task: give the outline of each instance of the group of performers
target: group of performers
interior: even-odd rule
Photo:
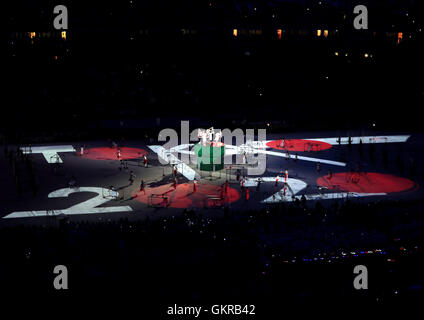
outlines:
[[[121,149],[119,148],[117,148],[116,156],[117,154],[117,160],[118,160],[122,161],[123,159],[122,160]],[[148,159],[146,155],[143,155],[143,164],[146,169],[148,166]]]
[[[203,129],[198,129],[198,138],[201,139],[201,143],[206,146],[209,143],[216,142],[216,143],[221,141],[222,136],[222,132],[220,130],[216,132],[215,131],[213,127],[210,128],[205,130]]]

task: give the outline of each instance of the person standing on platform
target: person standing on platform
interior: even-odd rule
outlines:
[[[173,173],[174,177],[178,177],[177,176],[178,171],[176,165],[174,165],[173,168]]]
[[[275,187],[277,187],[278,186],[279,176],[278,174],[275,180]]]
[[[289,170],[285,169],[285,173],[283,174],[285,174],[284,179],[285,177],[285,181],[287,184],[288,175],[288,171]]]

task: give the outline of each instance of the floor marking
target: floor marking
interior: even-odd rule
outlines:
[[[190,181],[194,180],[196,176],[196,171],[195,171],[190,167],[182,161],[172,154],[170,150],[166,150],[164,147],[156,145],[152,146],[148,146],[151,150],[157,153],[158,157],[162,159],[164,161],[169,164],[172,164],[176,166],[178,172],[179,172]]]
[[[338,166],[346,166],[346,163],[335,161],[324,159],[309,157],[308,157],[297,155],[298,160],[308,161],[315,162],[319,162],[322,164],[328,164]],[[286,158],[295,159],[296,155],[290,154],[287,155],[286,153],[272,151],[258,150],[259,154],[260,153],[282,157]]]
[[[359,144],[362,139],[362,144],[381,143],[402,143],[407,141],[410,137],[410,135],[390,135],[386,136],[362,136],[351,137],[351,144]],[[298,139],[301,140],[306,140],[319,141],[328,143],[332,145],[338,145],[339,136],[332,138],[312,138]],[[349,137],[340,137],[340,145],[349,145]],[[267,140],[266,144],[275,140]]]
[[[70,194],[80,192],[88,192],[97,193],[97,196],[83,202],[77,204],[66,209],[52,210],[28,211],[21,211],[13,212],[2,219],[14,218],[37,217],[41,217],[63,215],[96,214],[101,213],[124,212],[133,211],[131,207],[129,206],[97,207],[111,200],[107,198],[103,198],[103,194],[110,191],[108,189],[97,187],[80,187],[78,188],[64,188],[52,192],[47,196],[50,198],[57,198],[68,197]]]
[[[52,164],[55,163],[63,163],[63,162],[58,153],[59,152],[74,152],[76,151],[72,145],[62,145],[60,146],[41,146],[21,147],[20,150],[25,154],[32,154],[39,153],[43,154],[43,155],[47,162]]]
[[[336,199],[355,198],[373,196],[381,196],[388,195],[385,193],[364,193],[346,192],[341,193],[336,193],[314,194],[310,194],[304,195],[307,201],[314,200],[329,200]],[[296,200],[301,200],[302,195],[293,196],[295,197],[289,196],[283,196],[280,191],[272,196],[262,201],[262,203],[275,203],[288,202],[292,202]]]
[[[296,194],[307,187],[307,183],[301,180],[292,178],[288,178],[287,181],[288,188],[289,188],[291,193],[294,195]],[[255,187],[257,186],[259,181],[258,178],[246,178],[244,184],[245,187]],[[267,183],[271,182],[275,183],[276,177],[261,177],[261,183]],[[279,186],[283,186],[284,182],[284,178],[280,176],[279,179]]]

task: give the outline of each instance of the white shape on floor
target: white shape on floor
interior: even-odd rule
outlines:
[[[153,145],[155,146],[148,146],[151,150],[158,154],[156,155],[160,158],[165,162],[169,164],[177,166],[176,167],[178,172],[179,172],[190,181],[194,180],[196,176],[196,172],[190,167],[182,161],[172,154],[170,150],[166,150],[164,147],[157,145]]]
[[[307,201],[314,200],[323,200],[340,199],[355,198],[373,196],[383,196],[387,193],[363,193],[347,192],[342,193],[334,193],[316,194],[312,194],[304,195]],[[291,202],[297,200],[295,199],[301,200],[301,195],[293,196],[286,194],[285,198],[282,194],[282,192],[278,192],[272,196],[262,201],[262,203],[272,203]]]
[[[39,146],[23,147],[19,148],[23,151],[24,154],[32,154],[39,153],[43,154],[44,157],[48,163],[63,163],[63,162],[58,153],[59,152],[74,152],[76,151],[72,145],[62,145],[58,146]]]
[[[126,212],[133,211],[131,207],[129,206],[97,207],[111,200],[102,196],[110,191],[108,189],[97,187],[80,187],[78,188],[64,188],[52,192],[47,196],[50,198],[57,198],[68,197],[71,193],[88,192],[96,193],[97,196],[77,204],[66,209],[52,210],[28,211],[22,211],[14,212],[2,218],[14,218],[37,217],[49,216],[66,215],[93,214],[119,212]]]
[[[297,158],[299,160],[314,162],[319,162],[322,164],[326,164],[338,166],[346,166],[346,163],[331,160],[302,156],[298,155]],[[292,154],[288,154],[280,152],[271,151],[259,150],[258,152],[265,154],[277,156],[287,158],[294,159],[297,157],[296,156]]]
[[[359,144],[362,139],[362,144],[379,143],[402,143],[407,141],[410,137],[410,135],[389,135],[385,136],[362,136],[351,137],[351,144]],[[299,140],[308,140],[324,142],[328,143],[332,145],[338,145],[339,137],[334,137],[330,138],[300,138],[302,139],[294,138],[287,138],[288,140],[292,139]],[[340,144],[345,145],[349,144],[349,137],[340,137]],[[267,140],[263,142],[266,144],[276,140]]]

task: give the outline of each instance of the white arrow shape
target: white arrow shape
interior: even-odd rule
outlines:
[[[384,136],[361,136],[351,137],[351,144],[359,144],[362,139],[362,144],[383,143],[402,143],[407,141],[410,137],[410,135],[390,135]],[[310,140],[314,141],[323,142],[333,145],[337,145],[340,138],[340,145],[345,145],[349,144],[349,137],[332,137],[328,138],[305,138],[299,139],[291,138],[287,138],[287,140]],[[276,140],[267,140],[262,142],[265,144],[271,142]],[[270,146],[265,146],[268,148]]]
[[[314,162],[319,162],[323,164],[328,164],[338,166],[346,166],[346,163],[335,161],[324,159],[310,157],[300,156],[298,154],[297,159],[300,160]],[[256,152],[260,153],[272,155],[286,158],[295,159],[296,157],[295,155],[289,154],[288,155],[284,153],[272,151],[264,150],[259,150]]]
[[[162,159],[164,162],[174,164],[176,167],[178,172],[179,172],[189,180],[191,181],[195,179],[196,175],[196,172],[190,167],[182,161],[172,154],[170,150],[167,150],[163,147],[158,145],[154,145],[152,146],[148,146],[151,150],[157,153],[158,157]]]

